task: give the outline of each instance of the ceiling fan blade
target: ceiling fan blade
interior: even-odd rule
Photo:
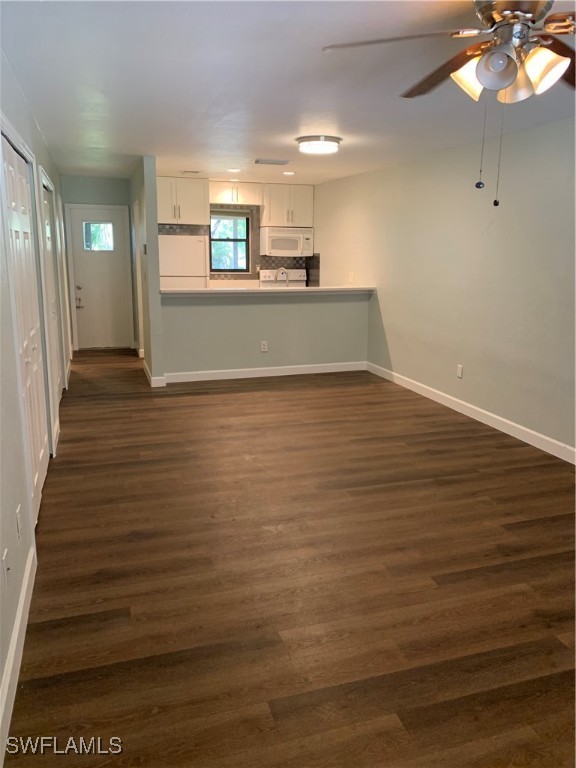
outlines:
[[[576,30],[576,15],[572,13],[558,13],[549,15],[544,21],[544,26],[542,31],[549,34],[559,35],[564,34],[574,34]]]
[[[488,34],[492,30],[477,28],[463,28],[463,29],[447,31],[441,31],[403,36],[368,40],[345,43],[332,44],[323,47],[321,51],[325,52],[334,50],[377,45],[399,41],[403,41],[420,39],[434,37],[450,37],[454,38],[473,37],[484,34]]]
[[[575,82],[575,51],[559,39],[551,38],[550,42],[545,45],[558,55],[570,58],[571,62],[566,71],[562,76],[563,80],[574,89],[576,87]]]
[[[431,91],[438,86],[454,72],[462,67],[472,58],[478,55],[491,46],[491,41],[487,41],[470,46],[460,52],[439,67],[405,92],[400,95],[404,98],[411,98],[425,94]]]

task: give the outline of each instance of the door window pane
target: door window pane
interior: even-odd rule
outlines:
[[[113,226],[112,222],[83,222],[83,228],[84,250],[93,251],[114,251]]]

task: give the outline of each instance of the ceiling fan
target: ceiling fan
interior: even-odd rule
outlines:
[[[561,78],[573,88],[575,87],[575,51],[556,36],[563,35],[574,35],[576,30],[576,16],[574,12],[547,15],[552,8],[553,0],[474,0],[475,12],[484,26],[328,45],[322,51],[392,43],[396,41],[436,37],[468,38],[486,36],[487,38],[461,51],[402,94],[405,99],[429,93],[450,76],[472,99],[478,100],[483,89],[498,91],[497,99],[504,103],[514,103],[545,91]]]

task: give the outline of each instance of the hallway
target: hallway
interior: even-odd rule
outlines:
[[[494,768],[567,768],[573,766],[573,679],[574,468],[563,461],[366,372],[207,382],[150,389],[137,357],[113,350],[76,352],[69,389],[61,402],[61,434],[58,455],[50,464],[36,533],[39,563],[10,735],[100,738],[122,738],[123,754],[7,756],[6,766],[144,766],[152,768]]]

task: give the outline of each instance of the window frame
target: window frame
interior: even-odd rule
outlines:
[[[210,246],[210,272],[217,274],[245,275],[250,274],[251,270],[250,238],[251,222],[251,216],[249,211],[220,210],[210,212],[210,230],[209,234]],[[246,268],[228,268],[224,269],[214,267],[213,260],[213,242],[234,243],[244,243],[246,255]],[[215,218],[226,219],[224,218],[244,219],[246,227],[246,237],[242,238],[212,238],[212,220]]]

